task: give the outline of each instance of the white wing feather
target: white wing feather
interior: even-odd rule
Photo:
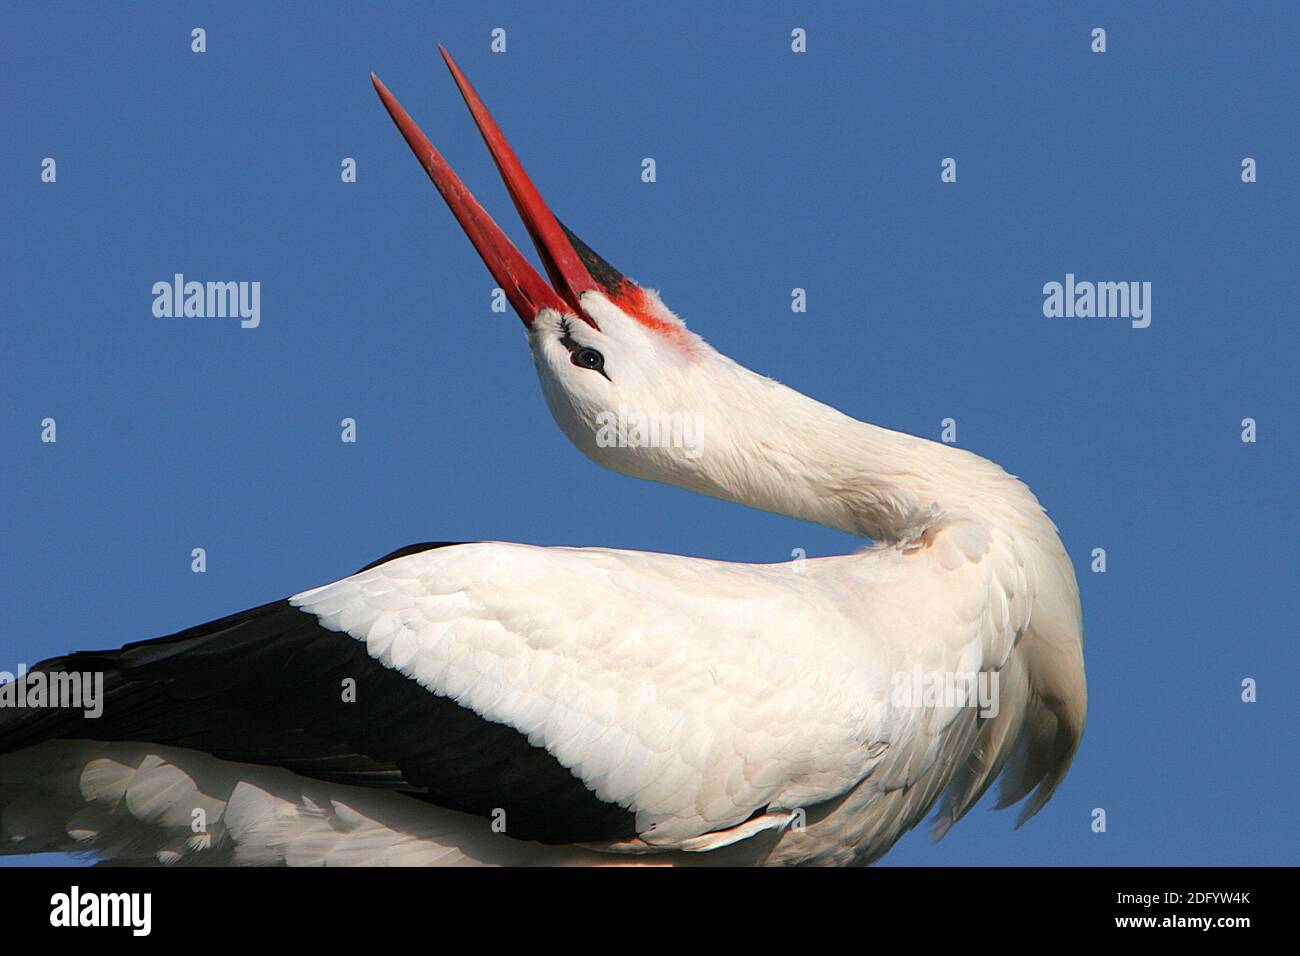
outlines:
[[[494,542],[443,548],[407,556],[290,599],[328,627],[365,642],[371,657],[490,719],[514,727],[573,771],[602,799],[635,810],[642,847],[699,849],[705,835],[735,827],[765,808],[772,815],[827,803],[874,779],[854,801],[878,804],[877,817],[893,817],[889,794],[909,790],[914,812],[924,813],[967,755],[975,723],[972,708],[948,704],[926,708],[901,706],[891,697],[896,674],[990,672],[1006,665],[1031,605],[1023,562],[989,524],[951,517],[903,546],[781,565],[749,565],[629,551],[549,548]],[[918,815],[909,810],[872,840],[895,839]],[[849,821],[821,828],[824,839]]]
[[[1034,716],[1032,661],[1025,644],[1034,573],[1005,535],[978,519],[949,515],[905,543],[852,555],[772,565],[736,564],[658,554],[486,543],[446,547],[403,557],[290,599],[327,626],[363,642],[373,658],[494,721],[513,726],[571,770],[598,796],[634,810],[639,837],[595,849],[645,854],[661,862],[866,862],[879,856],[925,815],[946,787],[960,789],[955,811],[999,769]],[[56,741],[0,758],[0,849],[59,848],[127,861],[312,863],[316,864],[594,862],[590,851],[525,843],[495,834],[477,818],[388,793],[309,780],[274,767],[255,767],[155,745]],[[894,679],[917,668],[927,673],[998,672],[1002,680],[998,717],[989,721],[951,702],[909,707],[894,698]],[[203,809],[211,834],[198,841],[190,831],[196,808]],[[595,854],[612,862],[647,859]]]

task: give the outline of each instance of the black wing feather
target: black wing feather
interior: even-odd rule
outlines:
[[[277,766],[323,781],[390,789],[445,807],[488,817],[502,808],[509,836],[549,843],[595,842],[635,836],[635,815],[626,808],[600,800],[578,777],[512,727],[491,721],[370,658],[362,641],[321,627],[316,617],[280,600],[169,636],[106,652],[84,652],[45,662],[34,670],[49,672],[104,672],[103,716],[90,720],[74,709],[0,710],[0,754],[54,739],[128,741],[185,747],[231,761]],[[365,568],[444,544],[431,543],[403,548]],[[343,681],[356,681],[355,702],[344,702]]]

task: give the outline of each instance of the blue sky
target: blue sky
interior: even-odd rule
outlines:
[[[887,5],[777,4],[663,10],[646,4],[316,5],[32,4],[3,13],[0,162],[4,288],[1,361],[0,667],[152,637],[335,579],[406,542],[485,539],[662,550],[755,562],[843,552],[858,544],[839,532],[603,472],[568,445],[544,408],[517,319],[489,311],[491,280],[394,130],[367,81],[375,69],[521,246],[526,238],[434,45],[445,43],[477,86],[558,215],[612,263],[662,294],[693,328],[730,356],[865,420],[936,439],[943,418],[957,420],[958,442],[1025,478],[1053,515],[1079,572],[1087,632],[1090,726],[1072,772],[1053,802],[1025,828],[981,806],[938,845],[918,830],[895,847],[885,864],[1295,864],[1297,537],[1297,64],[1300,18],[1290,4]],[[150,286],[174,275],[261,282],[261,324],[155,318]],[[1066,277],[1152,283],[1152,322],[1044,318],[1042,286]],[[358,443],[339,442],[341,418],[357,419]],[[208,573],[190,573],[193,547],[207,549]],[[191,53],[191,28],[207,29],[207,53]],[[808,53],[790,52],[792,28],[806,28]],[[1244,677],[1258,680],[1258,703],[1240,702]],[[1090,53],[1092,28],[1107,29],[1107,52]],[[939,182],[944,157],[957,159],[957,183]],[[57,444],[39,441],[43,418],[57,420]],[[791,313],[793,287],[807,289],[807,313]],[[1258,420],[1258,442],[1240,441],[1244,417]],[[506,29],[507,53],[489,52],[494,27]],[[1258,182],[1241,182],[1242,158],[1257,160]],[[357,182],[340,182],[343,157],[357,160]],[[57,183],[41,182],[42,158],[57,160]],[[1088,570],[1096,547],[1107,549],[1107,573]],[[642,158],[656,159],[657,182],[640,181]],[[1090,832],[1096,807],[1107,811],[1107,833]]]

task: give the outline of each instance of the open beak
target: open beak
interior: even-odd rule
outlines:
[[[537,190],[482,101],[448,53],[440,46],[441,52],[503,178],[553,283],[553,287],[531,266],[382,82],[372,73],[372,82],[392,119],[526,326],[530,326],[542,309],[552,309],[563,314],[572,314],[598,329],[597,325],[581,305],[582,292],[600,289],[562,227]]]

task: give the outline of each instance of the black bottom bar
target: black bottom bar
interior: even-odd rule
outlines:
[[[1280,929],[1295,870],[1162,868],[938,869],[887,868],[813,871],[663,870],[270,870],[23,868],[0,868],[0,907],[5,935],[12,940],[47,934],[200,941],[205,948],[221,940],[244,942],[267,933],[302,942],[448,946],[456,939],[496,944],[516,934],[538,946],[581,937],[589,943],[660,939],[666,946],[688,930],[696,941],[714,934],[730,944],[764,936],[783,922],[870,944],[876,933],[901,934],[920,945],[952,943],[968,931],[973,942],[994,931],[1005,941],[1042,939],[1040,931],[1068,939],[1099,934],[1149,938],[1198,936],[1225,941],[1261,928]],[[85,926],[89,923],[116,922],[117,926]]]

